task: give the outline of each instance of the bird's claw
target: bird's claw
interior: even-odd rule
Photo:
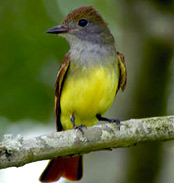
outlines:
[[[74,126],[73,128],[80,131],[83,135],[84,133],[85,132],[81,129],[84,127],[87,128],[84,124],[79,125],[81,126]]]
[[[120,129],[120,120],[118,119],[112,119],[111,118],[110,123],[116,123],[116,126],[117,124],[119,131]]]

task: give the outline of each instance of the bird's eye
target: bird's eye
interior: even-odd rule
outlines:
[[[78,25],[82,27],[85,27],[88,23],[88,21],[84,19],[80,19],[82,20],[79,20]]]

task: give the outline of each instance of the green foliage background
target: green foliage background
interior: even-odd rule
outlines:
[[[67,45],[65,41],[56,39],[52,39],[44,33],[46,29],[58,23],[51,20],[46,11],[43,1],[40,0],[36,1],[32,0],[28,1],[16,1],[10,0],[8,1],[1,1],[0,17],[1,15],[0,23],[1,27],[0,34],[0,81],[1,85],[0,96],[0,115],[4,116],[13,121],[25,118],[30,118],[40,120],[48,119],[49,118],[54,105],[54,81],[56,77],[56,71],[58,67],[57,61],[60,61],[67,49]],[[59,11],[56,11],[57,17],[61,17]]]

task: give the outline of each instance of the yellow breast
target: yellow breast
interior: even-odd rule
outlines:
[[[116,93],[116,90],[118,86],[119,72],[117,64],[110,66],[106,67],[102,66],[93,67],[89,69],[85,68],[79,70],[75,70],[70,67],[65,81],[61,95],[60,101],[61,113],[61,122],[64,129],[69,129],[73,127],[70,121],[70,116],[72,113],[75,117],[75,123],[77,126],[83,124],[87,126],[94,125],[97,121],[96,114],[101,114],[105,113],[107,109],[111,106],[113,100]]]

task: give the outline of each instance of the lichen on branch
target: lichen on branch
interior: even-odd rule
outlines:
[[[84,133],[76,130],[70,130],[48,134],[32,138],[25,139],[19,135],[4,135],[4,140],[0,144],[0,169],[10,167],[18,167],[28,163],[48,159],[50,159],[62,156],[69,156],[88,153],[94,151],[124,147],[129,147],[135,144],[144,142],[153,141],[161,141],[174,140],[174,116],[168,116],[164,117],[157,117],[138,119],[133,119],[121,122],[120,131],[116,124],[112,124],[108,123],[101,125],[97,125],[83,129]]]

